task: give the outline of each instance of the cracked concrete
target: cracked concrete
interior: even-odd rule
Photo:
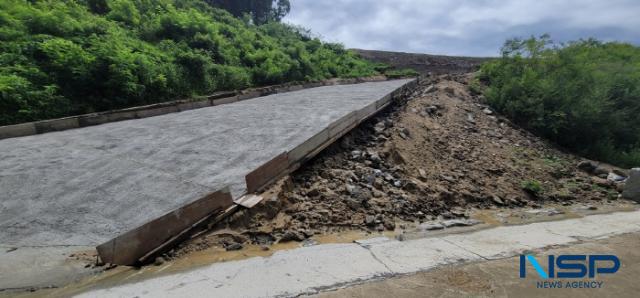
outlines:
[[[539,257],[550,255],[575,254],[590,255],[596,253],[613,254],[620,259],[622,265],[619,271],[614,274],[598,275],[596,281],[601,284],[602,288],[538,288],[536,283],[540,281],[532,267],[527,267],[527,279],[519,278],[519,256],[503,259],[446,266],[432,270],[375,281],[368,282],[349,287],[330,289],[311,296],[315,297],[330,298],[337,297],[342,298],[399,297],[438,297],[442,298],[473,297],[592,297],[637,297],[640,285],[637,281],[640,274],[640,252],[637,248],[640,244],[640,233],[629,233],[621,235],[614,235],[607,239],[590,240],[569,246],[564,246],[536,251]],[[586,281],[582,279],[554,279],[564,283],[573,281]]]
[[[158,297],[197,296],[250,297],[291,296],[311,294],[370,281],[431,270],[450,264],[485,262],[512,257],[526,251],[538,251],[547,247],[563,246],[612,237],[617,235],[640,232],[640,211],[586,216],[582,218],[500,227],[458,234],[443,235],[406,241],[398,241],[382,237],[365,240],[350,244],[329,244],[278,252],[269,258],[259,257],[238,261],[215,264],[187,272],[154,278],[133,283],[95,289],[78,295],[82,297]],[[216,280],[225,282],[212,284],[202,280]],[[236,272],[233,276],[228,272]]]

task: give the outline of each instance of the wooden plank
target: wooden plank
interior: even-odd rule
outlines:
[[[222,211],[234,204],[228,187],[175,210],[106,242],[98,246],[97,250],[103,262],[108,263],[122,265],[129,265],[136,264],[139,259],[162,245],[172,238],[178,235],[183,231],[213,213],[218,211]]]

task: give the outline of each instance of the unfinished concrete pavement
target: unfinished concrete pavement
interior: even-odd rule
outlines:
[[[606,297],[637,297],[640,290],[640,285],[637,281],[640,274],[640,251],[636,248],[640,247],[640,234],[632,233],[599,240],[594,240],[539,252],[541,257],[551,255],[591,255],[597,253],[613,254],[621,260],[621,269],[614,274],[599,275],[596,280],[601,288],[566,288],[567,281],[574,286],[576,281],[586,281],[582,279],[554,279],[563,281],[564,288],[537,288],[537,282],[541,281],[536,275],[535,271],[529,267],[528,276],[535,276],[527,279],[519,278],[519,256],[497,260],[476,262],[442,267],[434,270],[365,283],[360,285],[325,292],[311,296],[326,298],[349,298],[392,297],[399,298],[430,297],[450,298],[465,297],[591,297],[595,298]]]
[[[267,96],[231,104],[142,119],[110,123],[98,126],[4,140],[0,142],[0,245],[6,249],[26,247],[94,246],[219,189],[228,184],[236,197],[245,191],[244,176],[273,157],[302,143],[335,121],[355,110],[363,108],[404,85],[409,79],[350,85],[329,86]],[[0,267],[2,273],[12,269]],[[0,256],[10,258],[11,252]]]
[[[432,238],[427,238],[405,241],[398,241],[385,238],[376,238],[351,244],[329,244],[278,252],[267,258],[259,257],[238,261],[215,264],[186,272],[85,292],[79,297],[196,297],[200,296],[247,297],[292,296],[318,293],[322,291],[389,277],[434,269],[441,266],[466,262],[484,262],[494,259],[509,258],[525,251],[536,251],[551,246],[563,246],[592,241],[630,233],[637,236],[640,231],[640,211],[634,211],[588,216],[583,218],[501,227],[460,234],[453,234]],[[601,250],[595,250],[591,253],[608,253]]]

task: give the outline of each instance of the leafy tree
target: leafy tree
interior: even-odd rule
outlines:
[[[487,63],[482,66],[480,79],[488,85],[485,94],[489,103],[518,123],[563,146],[590,157],[629,167],[640,165],[640,90],[640,48],[629,44],[613,42],[604,43],[594,39],[581,40],[564,44],[553,43],[548,35],[537,38],[507,40],[502,50],[502,58]]]
[[[233,15],[237,17],[243,17],[245,14],[250,15],[255,25],[261,25],[273,21],[279,21],[289,13],[291,7],[289,0],[206,0],[206,2],[213,6],[227,10]]]

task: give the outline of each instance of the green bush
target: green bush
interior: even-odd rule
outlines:
[[[249,21],[236,18],[225,11],[214,8],[200,0],[86,0],[68,1],[46,0],[37,1],[17,0],[2,0],[0,6],[0,125],[4,125],[91,112],[148,104],[223,90],[246,88],[251,86],[277,84],[292,81],[319,80],[334,77],[353,77],[379,74],[375,65],[362,59],[339,44],[324,43],[311,35],[308,30],[294,26],[273,22],[258,26]]]
[[[524,190],[532,195],[536,196],[540,195],[543,191],[543,189],[542,185],[539,181],[535,180],[527,180],[522,182],[521,186],[523,190]]]
[[[520,125],[528,128],[562,146],[589,157],[628,167],[640,165],[640,90],[640,48],[629,44],[613,42],[605,43],[592,39],[560,44],[553,44],[547,36],[525,40],[515,39],[507,41],[502,50],[502,58],[485,63],[481,68],[480,79],[488,86],[484,92],[488,103]]]

